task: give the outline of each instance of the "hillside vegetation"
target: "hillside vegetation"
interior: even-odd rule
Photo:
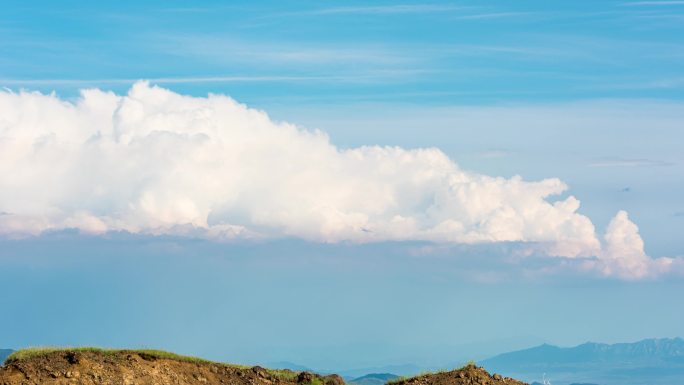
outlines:
[[[388,384],[393,385],[505,385],[526,385],[528,384],[497,374],[491,374],[482,368],[473,364],[469,364],[459,369],[448,371],[442,371],[434,373],[428,373],[409,378],[401,378],[390,381]]]
[[[0,370],[0,385],[63,385],[68,384],[91,385],[126,385],[195,384],[218,385],[223,384],[246,385],[343,385],[344,381],[337,375],[323,376],[308,372],[296,372],[288,370],[276,370],[219,363],[157,350],[114,350],[89,348],[35,348],[20,350],[11,354]]]

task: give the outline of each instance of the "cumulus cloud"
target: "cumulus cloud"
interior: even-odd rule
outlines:
[[[622,212],[612,221],[603,249],[590,219],[576,212],[581,204],[574,196],[552,200],[568,188],[558,178],[527,182],[518,176],[508,179],[464,171],[440,150],[431,148],[409,150],[397,147],[367,146],[348,149],[336,148],[323,132],[303,129],[289,123],[272,121],[264,112],[249,108],[226,96],[189,97],[139,81],[123,96],[95,89],[84,90],[78,100],[71,103],[53,95],[30,92],[0,92],[0,213],[0,235],[17,236],[67,228],[98,234],[113,231],[150,234],[186,234],[219,239],[296,237],[317,242],[413,240],[454,243],[527,242],[543,245],[549,255],[571,257],[599,256],[600,261],[611,261],[596,267],[609,275],[642,269],[641,263],[655,263],[643,253],[643,244],[634,224]]]
[[[648,256],[644,250],[644,243],[639,233],[637,225],[630,220],[626,211],[619,211],[609,224],[604,237],[605,241],[603,249],[595,261],[588,262],[586,266],[599,271],[606,276],[615,276],[628,279],[638,279],[657,276],[669,272],[674,267],[681,268],[681,261],[677,259],[664,257],[655,259]]]

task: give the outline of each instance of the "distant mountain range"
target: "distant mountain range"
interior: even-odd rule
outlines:
[[[554,385],[684,385],[684,338],[664,338],[662,339],[647,339],[632,343],[603,344],[590,342],[573,347],[561,347],[545,344],[527,349],[501,354],[477,363],[490,371],[526,381],[534,385],[541,385],[544,376]],[[347,383],[355,385],[381,385],[402,375],[410,376],[433,368],[421,367],[411,364],[345,370],[317,371],[322,373],[335,372],[343,376]],[[312,371],[308,367],[287,362],[270,363],[271,367]]]
[[[680,338],[648,339],[633,343],[604,344],[596,343],[587,343],[573,347],[564,348],[546,344],[528,349],[502,354],[480,362],[487,370],[528,381],[541,381],[543,375],[550,379],[554,385],[561,385],[575,383],[588,383],[604,385],[623,385],[634,384],[665,385],[684,384],[684,340]]]
[[[529,382],[533,385],[542,385],[542,379],[546,378],[554,385],[684,385],[684,338],[664,338],[662,339],[647,339],[632,343],[603,344],[590,342],[573,347],[561,347],[545,344],[527,349],[501,354],[477,363],[489,371]],[[381,385],[402,375],[413,375],[426,369],[411,364],[337,371],[350,385]],[[273,368],[290,369],[296,371],[316,371],[305,366],[287,362],[275,362],[267,365]],[[14,351],[9,349],[0,349],[0,364]]]
[[[402,373],[408,372],[410,374],[416,373],[420,371],[419,367],[412,365],[396,365],[384,367],[355,369],[349,370],[327,370],[313,369],[309,367],[287,361],[279,361],[265,364],[266,367],[277,369],[288,369],[294,371],[305,371],[314,372],[322,374],[330,374],[335,373],[341,375],[348,384],[361,385],[384,385],[387,381],[401,377],[395,374],[380,372],[383,369],[395,370]]]
[[[7,357],[13,353],[13,350],[7,349],[0,349],[0,364],[4,362],[5,361]]]
[[[426,370],[427,368],[412,364],[402,364],[400,365],[391,365],[374,367],[360,368],[356,369],[336,370],[331,371],[339,374],[345,378],[345,380],[351,380],[365,376],[369,374],[390,374],[398,376],[411,376]]]
[[[568,385],[597,385],[599,384],[585,383],[573,383],[571,384]],[[533,382],[529,385],[543,385],[545,384],[537,382]]]
[[[294,371],[311,371],[313,370],[305,366],[297,364],[287,361],[279,361],[277,362],[273,362],[265,364],[266,367],[274,369],[286,369]]]
[[[382,385],[386,383],[391,380],[399,378],[397,375],[388,373],[372,373],[354,379],[346,380],[347,384],[356,385]]]

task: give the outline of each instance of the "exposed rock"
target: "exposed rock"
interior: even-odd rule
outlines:
[[[325,385],[343,385],[346,383],[345,382],[342,377],[336,374],[332,374],[332,375],[325,376],[323,379]]]
[[[299,373],[297,377],[297,383],[303,384],[307,384],[312,382],[314,378],[314,376],[312,373],[304,371],[304,372]]]
[[[297,373],[287,370],[271,370],[260,367],[249,368],[206,362],[194,362],[160,357],[152,354],[123,351],[103,353],[86,351],[57,351],[44,355],[24,359],[12,360],[0,368],[0,385],[65,385],[69,384],[90,385],[152,385],[165,384],[188,385],[192,384],[215,385],[225,384],[236,385],[307,385],[311,384],[344,385],[342,378],[336,375],[323,376],[307,372]]]
[[[528,384],[497,374],[491,375],[482,368],[473,365],[469,365],[460,369],[449,371],[422,375],[411,378],[393,382],[393,385],[484,385],[526,385]]]

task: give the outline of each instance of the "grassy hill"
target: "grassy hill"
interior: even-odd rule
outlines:
[[[472,385],[476,384],[489,385],[528,385],[524,383],[498,374],[490,374],[484,369],[473,364],[469,364],[459,369],[448,371],[441,371],[433,373],[427,373],[409,378],[403,377],[389,381],[388,384],[393,385]]]
[[[59,385],[67,383],[77,383],[81,385],[119,385],[123,383],[134,383],[138,385],[172,384],[185,385],[193,384],[218,385],[226,384],[241,385],[344,385],[343,379],[336,375],[321,376],[315,373],[263,368],[256,366],[252,367],[214,362],[195,357],[185,356],[158,350],[120,350],[86,347],[82,348],[34,348],[20,350],[12,353],[0,369],[0,385]]]

